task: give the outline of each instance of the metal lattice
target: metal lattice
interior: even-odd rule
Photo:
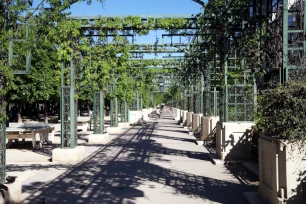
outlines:
[[[121,114],[121,122],[126,122],[125,119],[126,118],[125,111],[125,106],[124,102],[122,102],[120,108],[121,106],[121,112],[120,110]]]
[[[254,119],[254,94],[252,93],[252,89],[249,88],[243,85],[228,85],[228,121],[253,121]]]
[[[74,138],[73,144],[71,144],[71,147],[73,147],[77,145],[78,134],[77,129],[77,124],[78,110],[77,112],[78,108],[78,104],[76,100],[74,100],[74,123],[71,124],[71,125],[73,124],[74,126],[74,130],[73,132],[74,136],[73,140]]]
[[[62,91],[63,93],[62,97],[63,105],[62,116],[61,120],[63,121],[63,127],[61,128],[62,140],[63,147],[70,147],[69,140],[70,142],[70,87],[62,87]]]
[[[204,91],[204,115],[207,116],[217,116],[219,112],[219,108],[218,104],[219,100],[219,92],[217,91]]]
[[[111,111],[110,111],[111,125],[113,127],[117,127],[118,125],[118,106],[117,97],[116,97],[112,99],[111,100]]]
[[[65,63],[62,64],[61,75],[61,148],[74,148],[77,144],[77,118],[78,114],[77,103],[75,99],[75,93],[76,81],[75,83],[76,76],[75,61],[71,60],[69,65]],[[73,52],[71,55],[73,56]]]
[[[103,101],[104,99],[102,90],[98,92],[95,92],[94,95],[94,113],[93,118],[94,116],[94,134],[103,134],[104,130],[104,112],[103,108],[104,104]]]

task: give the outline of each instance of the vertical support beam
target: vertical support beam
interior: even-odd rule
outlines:
[[[2,93],[0,96],[0,116],[2,117],[2,121],[0,123],[0,165],[0,183],[3,184],[5,183],[6,161],[6,121],[5,117],[6,113],[6,99],[4,95]],[[0,88],[2,91],[5,87],[5,79],[3,75],[1,73],[0,78]]]
[[[227,61],[225,57],[224,70],[224,84],[225,86],[223,91],[224,93],[223,98],[224,108],[223,117],[224,115],[223,119],[223,122],[227,122],[228,120],[228,91],[227,76]]]
[[[125,115],[124,113],[125,117],[124,121],[127,122],[128,122],[128,116],[127,105],[126,98],[124,101],[124,109]]]
[[[288,68],[288,0],[283,0],[283,36],[283,54],[282,59],[283,57],[282,64],[282,69],[281,73],[283,74],[280,83],[282,83],[286,81],[288,81],[289,77]]]
[[[213,113],[214,111],[214,116],[217,116],[218,112],[217,114],[217,104],[218,106],[217,99],[217,93],[216,88],[215,86],[213,91],[215,92],[213,92],[214,94],[213,93],[214,98],[214,102],[213,106],[214,108]]]
[[[102,89],[100,91],[100,133],[103,134],[104,132],[104,93]]]
[[[203,82],[204,78],[202,74],[201,76],[200,87],[199,86],[200,94],[200,113],[204,114],[204,100],[203,93],[204,89],[203,91],[204,81]]]
[[[303,29],[304,31],[303,36],[305,36],[306,34],[306,4],[304,1],[303,8],[304,6],[303,11]],[[305,57],[306,54],[306,39],[304,39],[303,46],[303,53]],[[304,56],[304,64],[303,68],[305,69],[306,65],[306,59]]]
[[[125,116],[124,115],[125,113],[124,109],[124,105],[122,101],[120,103],[120,115],[121,113],[120,121],[123,122],[124,122],[124,118]]]
[[[73,51],[71,54],[70,68],[65,68],[65,64],[64,63],[62,64],[61,75],[61,130],[61,148],[73,148],[78,145],[77,144],[77,105],[74,95],[75,97],[75,69],[73,59]],[[66,84],[67,81],[69,81],[69,84]],[[68,77],[69,75],[69,78],[65,78]]]
[[[137,89],[136,94],[136,98],[137,96],[136,102],[137,100],[137,105],[136,109],[139,110],[140,109],[139,106],[139,91]]]
[[[118,99],[116,95],[115,100],[115,108],[114,106],[115,110],[115,114],[114,123],[114,127],[118,127]]]
[[[114,117],[113,119],[114,116],[113,111],[114,113],[113,99],[111,99],[110,102],[110,126],[113,127],[114,123]]]
[[[143,98],[141,94],[140,96],[140,110],[144,109],[143,108]]]
[[[93,105],[94,113],[93,118],[94,116],[94,134],[103,134],[104,132],[104,99],[103,92],[101,89],[100,91],[95,93],[94,97],[94,101]]]
[[[65,126],[66,121],[68,118],[66,120],[65,116],[68,114],[64,113],[67,111],[66,108],[70,108],[66,105],[65,106],[66,88],[64,82],[64,75],[65,67],[64,63],[62,63],[61,68],[61,84],[60,107],[60,111],[61,129],[61,148],[64,148],[65,146],[65,137],[67,133]]]
[[[73,59],[72,60],[71,58],[70,65],[70,136],[70,147],[73,148],[76,146],[76,141],[77,137],[76,136],[77,132],[76,128],[77,124],[76,125],[77,119],[77,110],[76,106],[77,104],[75,100],[75,72]],[[72,53],[72,58],[73,58],[73,51]]]

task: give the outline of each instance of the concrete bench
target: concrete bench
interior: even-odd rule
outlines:
[[[6,128],[6,136],[8,140],[7,148],[8,147],[9,148],[11,144],[14,140],[18,142],[18,139],[22,139],[31,138],[32,140],[32,144],[34,149],[42,147],[42,144],[46,142],[47,144],[51,144],[53,142],[55,127],[54,127],[40,123],[28,123],[30,124],[24,123],[9,123],[9,127]],[[39,137],[39,146],[36,145],[37,137]]]
[[[77,117],[77,129],[83,131],[87,131],[90,126],[91,122],[91,117]]]
[[[88,130],[91,125],[91,122],[92,118],[90,117],[77,117],[77,130],[86,131]],[[61,122],[61,120],[58,121]]]

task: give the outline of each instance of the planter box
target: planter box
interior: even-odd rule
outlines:
[[[216,152],[218,157],[222,160],[234,161],[249,160],[251,159],[251,146],[252,148],[250,130],[254,123],[250,122],[240,122],[242,123],[234,122],[217,122],[216,141]]]
[[[180,121],[178,122],[183,123],[183,120],[184,110],[180,110]]]
[[[200,114],[192,114],[192,127],[191,132],[193,132],[197,131],[198,128],[201,124],[201,117],[204,115]]]
[[[189,112],[184,110],[183,113],[182,118],[182,122],[184,125],[185,126],[186,125],[187,117],[187,112]]]
[[[306,203],[306,162],[305,158],[306,149],[305,142],[302,141],[291,143],[285,140],[277,140],[267,136],[261,135],[258,142],[259,148],[259,194],[268,204],[277,204],[282,203],[291,204]]]
[[[192,125],[192,116],[193,112],[187,112],[186,117],[186,125],[187,127],[191,127]]]
[[[217,123],[219,120],[219,116],[203,116],[201,119],[201,129],[200,136],[202,141],[208,141],[213,139],[213,133],[217,132],[216,131],[216,127]]]
[[[180,109],[176,109],[175,112],[174,116],[174,120],[179,121],[180,121],[181,117],[181,110]]]

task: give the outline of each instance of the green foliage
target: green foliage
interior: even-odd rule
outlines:
[[[27,75],[18,75],[14,77],[13,82],[15,86],[9,93],[9,101],[21,101],[30,103],[47,100],[54,99],[59,99],[60,72],[56,62],[57,58],[57,54],[56,50],[54,46],[51,42],[44,38],[40,38],[35,49],[33,51],[33,56],[30,73]]]
[[[306,83],[302,81],[290,81],[283,85],[284,86],[279,86],[273,89],[270,89],[263,91],[262,96],[259,101],[259,109],[258,107],[259,116],[263,116],[258,122],[263,129],[264,127],[265,135],[276,138],[280,139],[297,140],[306,139],[306,134],[305,136],[306,128],[306,112],[305,114],[306,106]]]

